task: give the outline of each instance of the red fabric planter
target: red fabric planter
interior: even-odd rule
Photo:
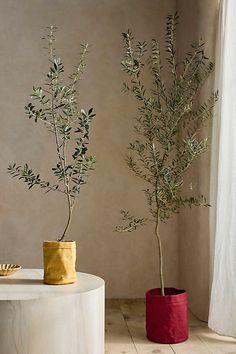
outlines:
[[[146,292],[146,330],[148,339],[154,342],[169,344],[179,343],[188,339],[188,304],[187,293],[186,291],[173,288],[165,288],[165,296],[161,296],[161,289],[157,288],[156,289],[152,289]]]

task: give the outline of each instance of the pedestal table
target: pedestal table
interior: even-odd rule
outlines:
[[[82,273],[77,273],[78,280],[77,283],[68,285],[46,285],[42,283],[43,271],[39,269],[23,269],[12,275],[7,277],[0,277],[0,354],[104,354],[104,281],[100,278],[93,275]]]

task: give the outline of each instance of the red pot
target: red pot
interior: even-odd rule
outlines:
[[[150,341],[167,344],[179,343],[188,339],[188,304],[187,293],[186,291],[173,288],[165,288],[165,296],[161,296],[161,289],[157,288],[155,289],[151,289],[146,292],[146,327],[147,337]]]

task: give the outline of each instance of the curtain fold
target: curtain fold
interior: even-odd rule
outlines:
[[[210,225],[212,237],[211,248],[212,246],[212,282],[209,321],[209,327],[220,334],[236,337],[236,23],[235,19],[236,13],[236,4],[235,0],[222,0],[220,4],[218,40],[216,75],[217,74],[216,86],[218,86],[219,92],[219,100],[216,110],[216,118],[213,124],[212,158],[211,177],[211,202],[212,206]]]

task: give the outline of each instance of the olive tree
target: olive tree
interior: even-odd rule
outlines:
[[[128,75],[128,80],[124,85],[124,91],[133,94],[138,103],[138,108],[135,120],[134,130],[137,137],[128,147],[129,153],[126,159],[126,163],[136,176],[144,180],[146,186],[144,190],[149,208],[150,217],[136,218],[127,211],[121,211],[123,224],[115,229],[120,232],[131,232],[139,226],[151,221],[154,225],[154,232],[158,243],[159,255],[159,263],[161,294],[164,296],[163,257],[161,237],[159,231],[160,222],[166,223],[172,215],[179,212],[182,207],[203,206],[209,206],[204,195],[189,195],[183,196],[181,193],[186,173],[195,160],[206,151],[208,144],[207,137],[201,138],[199,134],[206,122],[212,115],[212,110],[217,100],[217,92],[212,92],[205,102],[199,103],[199,92],[209,76],[214,70],[214,65],[205,54],[205,44],[201,41],[192,44],[182,61],[178,61],[176,47],[176,33],[178,22],[178,14],[167,15],[166,22],[164,61],[161,56],[160,44],[154,38],[149,45],[145,42],[136,42],[130,30],[123,34],[124,50],[124,59],[122,63],[122,69]],[[151,88],[147,89],[143,82],[143,78],[146,74],[147,68],[151,78]]]
[[[56,54],[54,43],[57,28],[54,26],[49,26],[45,40],[46,40],[50,66],[45,78],[45,82],[43,86],[33,86],[33,91],[31,95],[31,101],[25,106],[26,114],[29,119],[33,119],[35,123],[42,122],[51,134],[54,139],[57,159],[51,170],[53,176],[56,181],[53,182],[44,180],[40,174],[32,170],[27,163],[21,165],[13,164],[8,167],[8,171],[12,177],[16,177],[26,183],[30,189],[36,186],[40,187],[47,192],[55,191],[64,194],[66,199],[68,208],[68,218],[63,231],[57,241],[62,241],[66,236],[71,220],[74,207],[82,186],[86,183],[88,172],[94,169],[95,157],[88,154],[89,132],[91,123],[95,115],[92,108],[87,110],[79,108],[77,86],[85,67],[85,57],[88,51],[88,44],[81,45],[82,49],[78,63],[75,68],[74,72],[70,75],[66,83],[63,82],[64,78],[64,66],[60,58]]]

